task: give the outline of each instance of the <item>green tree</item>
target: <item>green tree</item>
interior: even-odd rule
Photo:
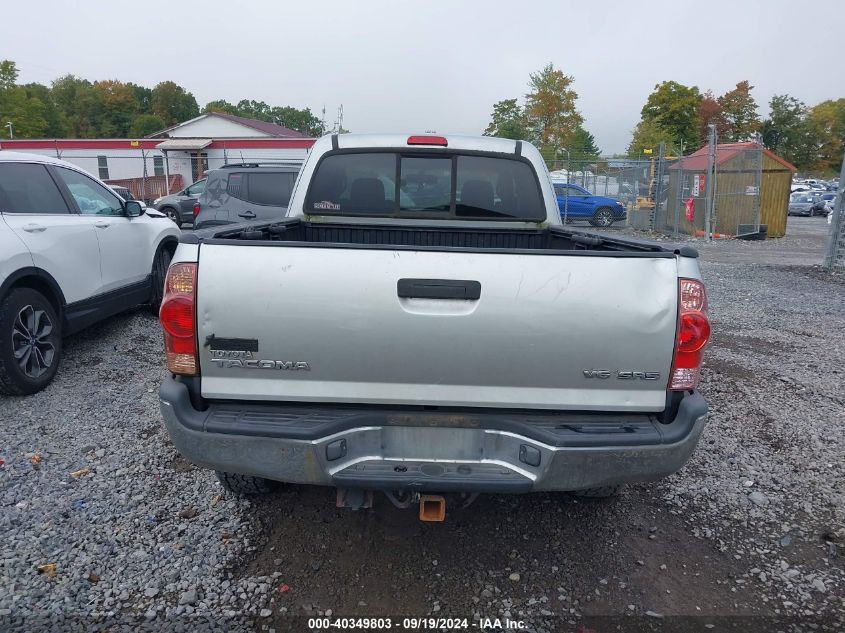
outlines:
[[[247,100],[245,99],[238,102],[237,107],[237,114],[241,116],[267,122],[273,122],[272,107],[263,101]]]
[[[580,125],[576,129],[569,149],[572,160],[592,160],[598,157],[602,153],[596,144],[594,136]]]
[[[0,90],[12,89],[17,85],[18,71],[15,62],[8,60],[2,60],[0,63]]]
[[[808,109],[803,102],[792,96],[786,94],[773,96],[769,104],[770,111],[769,116],[762,124],[762,136],[763,144],[769,149],[801,168],[809,168],[812,161],[812,141],[807,119]]]
[[[680,144],[685,148],[696,149],[700,146],[699,135],[699,107],[702,97],[697,86],[689,87],[674,81],[665,81],[655,87],[641,111],[642,122],[649,123],[641,129],[642,140],[650,142],[659,135],[663,141],[670,140],[674,144]],[[665,139],[665,134],[655,134],[656,129],[668,134],[669,138]],[[642,141],[638,139],[634,145],[641,145]]]
[[[530,140],[532,136],[529,123],[524,110],[518,103],[517,99],[506,99],[494,104],[490,123],[484,131],[482,135],[521,140]]]
[[[138,114],[132,121],[129,133],[129,138],[141,138],[159,131],[167,127],[162,119],[156,114]]]
[[[558,158],[558,151],[572,143],[576,130],[583,122],[583,118],[576,108],[577,93],[572,88],[574,78],[557,69],[550,63],[538,72],[531,74],[529,84],[530,91],[526,96],[525,113],[534,137],[546,159]]]
[[[46,125],[44,132],[44,136],[50,138],[63,138],[66,134],[66,130],[59,111],[55,104],[50,90],[47,86],[36,83],[32,83],[22,86],[26,93],[28,98],[35,98],[43,104],[43,115]]]
[[[89,81],[70,75],[66,75],[52,82],[51,94],[66,132],[72,138],[95,138],[100,136],[99,123],[99,118],[103,110],[103,105],[100,99],[100,95]]]
[[[845,147],[845,97],[835,100],[828,100],[820,103],[810,108],[807,120],[810,143],[812,147],[813,159],[810,163],[810,168],[823,173],[837,173],[842,164]]]
[[[17,85],[18,72],[15,63],[9,60],[0,61],[0,125],[5,126],[7,122],[11,122],[14,135],[21,138],[32,138],[43,137],[49,125],[44,116],[45,106],[43,102],[33,94],[28,93],[26,89]]]
[[[728,126],[723,140],[732,142],[747,141],[759,130],[760,126],[756,102],[751,94],[753,88],[746,79],[737,83],[735,88],[718,98],[718,103],[722,107]]]
[[[224,113],[234,115],[238,115],[238,110],[237,106],[224,100],[215,100],[215,101],[208,102],[201,112],[208,113],[213,112]]]
[[[158,84],[152,89],[151,98],[152,113],[158,116],[165,122],[165,126],[169,126],[195,118],[199,115],[199,109],[196,100],[192,94],[185,91],[182,87],[171,81],[165,81]]]
[[[671,154],[680,153],[680,148],[676,143],[675,135],[672,132],[661,127],[659,123],[653,120],[641,120],[637,125],[633,132],[631,141],[628,147],[627,153],[630,158],[641,158],[645,150],[651,150],[652,155],[656,155],[658,148],[661,143],[666,143],[667,154]]]
[[[124,84],[133,90],[134,93],[138,111],[139,114],[148,114],[152,113],[152,89],[132,83]]]
[[[321,136],[324,132],[322,121],[312,113],[309,108],[299,109],[289,106],[277,107],[279,106],[270,109],[270,121],[279,125],[295,130],[313,137]]]

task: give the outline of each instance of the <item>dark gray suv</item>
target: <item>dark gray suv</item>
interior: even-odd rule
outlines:
[[[194,220],[194,208],[195,204],[205,187],[206,179],[202,179],[179,192],[156,199],[153,203],[153,207],[164,214],[176,223],[177,227],[181,227],[183,223],[192,223]]]
[[[253,163],[231,164],[209,172],[205,189],[198,201],[199,210],[194,221],[194,229],[255,219],[281,218],[285,215],[295,181],[302,163],[286,162],[284,163]]]

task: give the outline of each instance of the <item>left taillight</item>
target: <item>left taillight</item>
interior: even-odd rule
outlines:
[[[200,204],[199,202],[195,202],[193,206],[193,217],[197,217],[200,211]]]
[[[197,263],[175,263],[169,269],[165,281],[164,292],[159,315],[164,334],[165,349],[168,369],[175,374],[187,376],[197,376],[199,372],[195,310],[197,267]]]
[[[704,350],[709,340],[711,332],[706,294],[703,283],[698,280],[682,278],[679,283],[678,322],[674,356],[668,389],[678,391],[694,389],[699,383]]]

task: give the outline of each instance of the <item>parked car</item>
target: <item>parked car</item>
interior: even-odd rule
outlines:
[[[240,222],[252,219],[280,218],[284,216],[301,162],[288,162],[286,163],[252,163],[232,164],[209,172],[206,186],[193,210],[195,215],[194,227],[198,228]]]
[[[625,208],[621,202],[612,198],[594,195],[584,188],[575,184],[554,182],[554,189],[562,218],[565,214],[568,221],[585,220],[595,227],[607,227],[618,221],[624,221],[627,216]]]
[[[0,394],[23,395],[37,392],[52,380],[61,361],[62,338],[109,316],[142,303],[149,303],[155,313],[160,303],[165,273],[181,232],[168,221],[149,217],[138,201],[124,201],[105,184],[71,164],[47,157],[4,151],[0,153]]]
[[[697,388],[703,353],[710,331],[705,292],[694,248],[582,233],[562,225],[557,199],[540,152],[527,142],[495,138],[342,134],[318,138],[307,158],[284,218],[213,227],[183,235],[169,271],[161,313],[169,371],[160,389],[161,413],[176,450],[199,466],[214,469],[227,489],[248,495],[268,490],[274,481],[336,486],[341,505],[363,507],[374,490],[384,491],[400,507],[419,501],[421,518],[442,520],[446,507],[441,492],[519,492],[565,490],[589,496],[612,496],[623,483],[657,480],[679,469],[690,458],[706,422],[707,406]]]
[[[153,207],[167,216],[179,227],[186,223],[192,224],[194,221],[194,207],[206,184],[206,179],[201,179],[190,186],[177,193],[168,195],[154,200]]]
[[[819,195],[807,193],[796,193],[791,196],[788,208],[788,215],[813,217],[815,215],[824,214],[825,204]]]
[[[118,185],[108,184],[109,188],[122,198],[125,201],[136,201],[140,203],[142,207],[147,208],[144,202],[135,198],[131,191],[126,187]]]
[[[824,202],[824,206],[823,213],[826,215],[830,214],[833,210],[837,194],[836,192],[828,192],[821,194],[820,198]]]

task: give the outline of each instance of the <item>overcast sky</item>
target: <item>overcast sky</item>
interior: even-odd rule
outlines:
[[[334,120],[338,104],[344,104],[344,126],[354,132],[401,132],[434,130],[444,133],[481,134],[496,101],[525,95],[529,74],[550,62],[575,78],[579,110],[604,153],[624,151],[645,99],[657,82],[671,79],[720,94],[747,78],[764,115],[771,95],[789,93],[811,105],[824,99],[845,97],[845,67],[839,27],[843,17],[842,0],[742,0],[720,1],[584,0],[576,2],[486,1],[343,1],[265,2],[205,0],[201,2],[61,2],[39,1],[0,4],[0,57],[15,60],[21,72],[19,82],[48,82],[68,72],[92,80],[113,78],[149,86],[170,78],[193,93],[201,107],[212,99],[239,100],[246,97],[276,105],[310,107],[318,116],[325,104],[329,124]]]

